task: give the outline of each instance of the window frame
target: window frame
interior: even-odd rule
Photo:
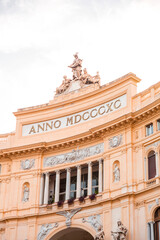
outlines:
[[[149,136],[153,134],[154,133],[153,124],[152,122],[148,124],[145,126],[145,132],[146,136]]]

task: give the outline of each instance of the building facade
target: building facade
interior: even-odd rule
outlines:
[[[101,87],[99,75],[91,77],[86,70],[82,74],[81,63],[76,64],[79,59],[76,54],[74,63],[70,66],[73,72],[73,80],[65,78],[62,84],[57,90],[55,97],[47,104],[21,109],[14,113],[17,120],[16,125],[16,132],[0,135],[0,239],[5,240],[66,240],[70,239],[85,240],[101,239],[160,240],[160,82],[137,94],[137,83],[141,81],[136,75],[130,73]]]

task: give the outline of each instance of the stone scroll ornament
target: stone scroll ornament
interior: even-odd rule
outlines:
[[[122,135],[117,135],[119,136],[115,136],[109,139],[109,147],[111,148],[118,147],[122,142]]]
[[[82,160],[87,157],[93,156],[101,153],[104,152],[104,143],[100,143],[100,144],[95,145],[91,147],[80,149],[80,151],[77,147],[77,150],[72,150],[72,152],[61,155],[58,155],[44,158],[43,165],[45,167],[54,166],[60,164],[74,162],[81,160]]]
[[[74,209],[70,211],[61,211],[57,213],[56,214],[64,216],[66,219],[66,226],[69,227],[71,226],[71,220],[74,215],[79,211],[81,210],[81,208],[78,208]]]
[[[27,159],[22,161],[21,162],[21,169],[25,170],[32,169],[30,168],[34,167],[35,163],[35,159]]]
[[[88,219],[83,218],[82,221],[83,223],[87,222],[95,229],[96,233],[95,238],[94,236],[94,240],[104,240],[105,235],[103,229],[103,224],[102,226],[100,215],[96,215],[88,217]]]
[[[46,224],[42,225],[38,234],[37,239],[38,240],[43,240],[50,231],[54,228],[58,227],[58,223],[54,223],[53,225],[51,224]]]
[[[127,231],[128,231],[126,227],[124,226],[120,220],[118,221],[117,222],[117,229],[115,231],[111,231],[111,235],[113,238],[113,240],[126,240]]]

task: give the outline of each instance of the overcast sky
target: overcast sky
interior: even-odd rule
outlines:
[[[138,87],[138,92],[143,90],[160,80],[159,62],[160,54],[160,0],[151,0],[0,0],[0,81],[1,85],[0,92],[0,133],[4,133],[14,131],[16,126],[15,116],[11,113],[20,108],[37,105],[49,102],[53,98],[55,89],[61,84],[64,75],[72,76],[71,70],[67,66],[73,62],[73,54],[79,51],[79,57],[83,59],[83,68],[86,67],[91,75],[95,75],[99,70],[101,78],[101,83],[104,84],[128,73],[132,72],[142,79]]]

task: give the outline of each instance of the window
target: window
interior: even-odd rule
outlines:
[[[72,177],[71,178],[70,194],[70,198],[72,198],[76,199],[76,188],[77,182],[77,178],[78,177],[74,176]]]
[[[158,119],[157,122],[157,130],[160,131],[160,119]]]
[[[148,179],[151,179],[155,177],[156,175],[156,165],[155,156],[155,152],[153,151],[151,151],[148,156]]]
[[[146,136],[148,136],[152,134],[153,134],[153,123],[152,123],[146,126]]]
[[[59,200],[61,201],[65,201],[66,185],[66,179],[64,178],[65,179],[60,179],[60,189]]]
[[[98,171],[94,172],[93,171],[92,180],[92,194],[98,194]]]
[[[81,177],[81,196],[87,197],[85,196],[87,196],[88,186],[88,174],[82,174]]]
[[[155,213],[154,220],[155,224],[154,225],[154,233],[155,231],[154,235],[155,234],[154,238],[155,236],[155,240],[159,240],[160,238],[160,208],[158,208]]]

